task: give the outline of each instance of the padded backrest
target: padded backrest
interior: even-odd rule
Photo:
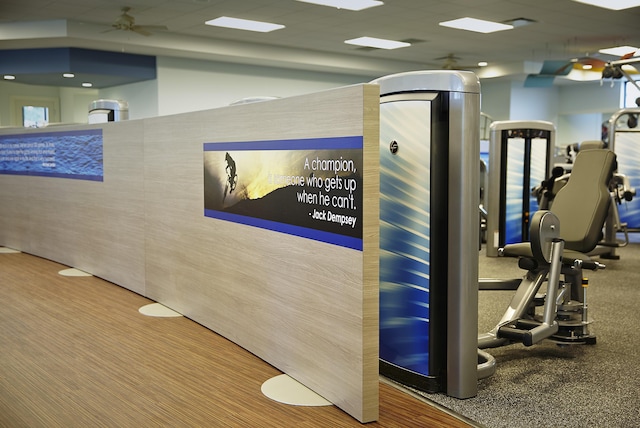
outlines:
[[[600,140],[588,140],[580,143],[579,147],[579,151],[582,151],[594,149],[602,149],[605,147],[604,143]]]
[[[571,175],[566,185],[558,192],[550,209],[560,220],[561,237],[565,242],[566,249],[587,253],[594,249],[601,238],[603,228],[608,212],[610,200],[608,185],[616,166],[616,156],[612,151],[605,149],[594,149],[579,152],[575,160]]]

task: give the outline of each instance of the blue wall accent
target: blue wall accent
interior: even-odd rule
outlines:
[[[80,78],[90,81],[98,88],[127,84],[156,78],[156,58],[151,56],[77,48],[41,48],[33,49],[3,50],[0,54],[0,74],[11,74],[16,76],[16,82],[22,83],[55,86],[67,86],[78,87]],[[75,73],[79,79],[65,79],[60,75],[66,72]]]

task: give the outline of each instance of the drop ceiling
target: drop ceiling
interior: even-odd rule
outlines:
[[[595,56],[605,60],[616,58],[598,53],[598,49],[620,45],[640,46],[640,7],[622,11],[612,11],[567,0],[385,0],[384,5],[357,12],[337,9],[290,0],[129,0],[121,2],[109,0],[2,0],[0,7],[0,50],[64,47],[71,47],[157,56],[167,56],[299,69],[374,77],[402,71],[446,68],[448,57],[453,56],[456,68],[469,68],[481,61],[487,61],[490,67],[475,70],[482,78],[493,73],[523,80],[527,73],[536,73],[545,60],[569,60],[576,57]],[[514,29],[491,34],[474,33],[442,27],[437,23],[466,16],[506,23],[523,17],[534,22]],[[221,16],[226,16],[285,24],[284,29],[267,33],[258,33],[208,26],[203,22]],[[344,40],[365,36],[412,42],[410,47],[394,50],[371,49],[345,44]],[[137,26],[165,26],[147,37],[131,31],[116,30],[111,27],[126,5]]]

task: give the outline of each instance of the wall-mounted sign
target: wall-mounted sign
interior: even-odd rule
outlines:
[[[355,249],[362,251],[362,136],[314,139],[261,141],[204,144],[204,194],[205,216],[277,231]]]
[[[31,133],[0,136],[0,174],[41,176],[98,181],[103,181],[103,137],[101,129],[91,130]]]

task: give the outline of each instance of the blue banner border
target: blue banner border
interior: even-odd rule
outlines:
[[[76,130],[55,131],[39,132],[27,132],[23,133],[11,134],[0,135],[0,139],[10,138],[31,137],[55,137],[63,136],[92,135],[99,135],[103,134],[103,128],[96,128],[98,129]]]
[[[55,173],[39,172],[33,171],[4,171],[0,170],[0,175],[7,175],[30,176],[58,178],[75,179],[80,180],[102,182],[104,181],[104,176],[88,175],[71,174]]]
[[[306,139],[250,141],[234,142],[208,143],[204,143],[204,151],[242,151],[265,150],[302,150],[363,149],[363,136],[346,136],[345,137],[323,138],[314,138]]]
[[[303,227],[297,226],[235,214],[213,210],[205,209],[204,214],[206,217],[218,219],[251,226],[305,238],[362,251],[363,247],[362,239],[317,230]]]

